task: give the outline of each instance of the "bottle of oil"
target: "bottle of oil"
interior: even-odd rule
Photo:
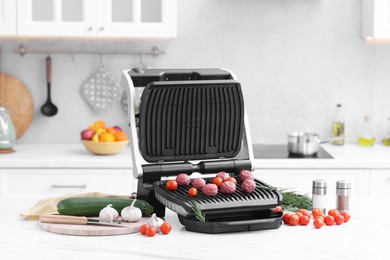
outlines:
[[[337,104],[336,113],[335,119],[334,120],[332,124],[332,136],[335,137],[344,137],[345,130],[345,125],[343,113],[341,104]],[[331,144],[338,145],[344,145],[344,138],[343,139],[331,142],[333,143]]]
[[[386,135],[383,140],[383,145],[388,146],[390,146],[390,117],[389,120],[388,127]]]
[[[358,144],[362,146],[373,146],[375,143],[375,138],[373,134],[371,122],[371,117],[367,115],[366,115],[364,119],[364,123],[362,131],[358,139]]]

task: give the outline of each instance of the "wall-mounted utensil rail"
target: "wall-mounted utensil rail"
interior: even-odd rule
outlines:
[[[73,55],[78,54],[101,55],[141,55],[139,56],[149,55],[155,57],[157,57],[162,54],[165,54],[165,51],[160,50],[158,47],[154,46],[149,50],[132,50],[126,51],[104,50],[81,49],[48,49],[32,48],[28,48],[24,45],[20,45],[14,52],[19,53],[21,56],[25,56],[27,54],[48,54],[46,55],[55,54],[68,54]]]

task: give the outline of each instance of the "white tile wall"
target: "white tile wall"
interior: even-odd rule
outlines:
[[[38,112],[46,97],[46,89],[44,63],[45,55],[28,55],[22,58],[10,51],[22,43],[32,47],[109,48],[114,49],[149,48],[154,44],[168,53],[157,59],[145,58],[146,62],[155,68],[221,67],[231,69],[238,77],[242,84],[250,123],[253,143],[286,143],[286,133],[303,128],[308,128],[324,137],[329,135],[332,117],[337,103],[343,103],[346,120],[346,130],[349,142],[355,142],[365,113],[372,114],[378,140],[382,138],[387,127],[387,119],[390,115],[390,45],[366,45],[360,35],[360,1],[352,0],[271,0],[213,0],[179,1],[178,37],[173,40],[136,42],[132,41],[34,40],[1,40],[0,45],[3,49],[2,70],[21,78],[33,94],[37,114],[30,129],[19,141],[24,143],[41,142],[78,142],[80,131],[96,119],[104,119],[110,124],[126,125],[125,114],[119,104],[106,114],[96,114],[81,97],[79,87],[88,76],[98,68],[99,57],[88,55],[76,55],[74,63],[68,55],[53,55],[53,101],[59,108],[59,114],[52,118],[45,118]],[[138,57],[122,56],[104,56],[106,67],[119,82],[121,69],[136,67],[139,63]]]

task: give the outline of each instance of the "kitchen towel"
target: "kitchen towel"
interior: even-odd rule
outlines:
[[[75,197],[100,197],[123,198],[133,198],[133,195],[129,196],[130,195],[123,195],[109,194],[97,192],[90,192],[86,193],[72,193],[56,197],[42,199],[35,204],[24,212],[19,214],[27,219],[25,220],[38,220],[41,214],[58,214],[57,206],[58,202],[66,198]]]

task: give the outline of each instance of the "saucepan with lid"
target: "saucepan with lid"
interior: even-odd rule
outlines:
[[[288,152],[292,154],[297,155],[308,156],[316,154],[319,150],[321,143],[324,143],[343,139],[345,137],[331,137],[320,139],[319,135],[315,133],[300,131],[296,131],[288,134]]]

